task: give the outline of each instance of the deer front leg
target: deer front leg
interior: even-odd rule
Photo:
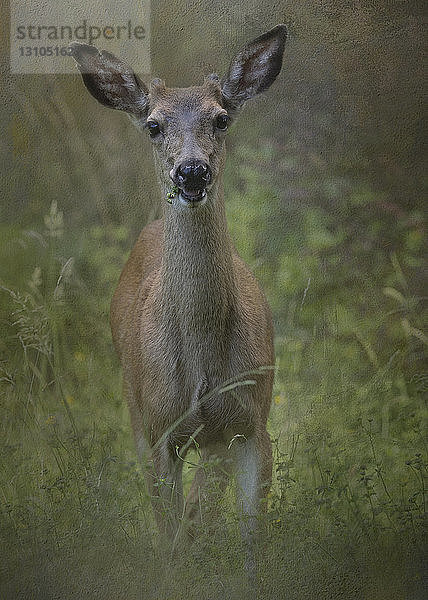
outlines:
[[[180,526],[183,515],[183,511],[182,462],[178,457],[174,455],[166,440],[161,446],[155,449],[152,455],[153,467],[153,473],[147,476],[153,478],[150,485],[151,491],[151,497],[157,523],[160,530],[171,542],[173,551],[180,528]]]
[[[166,440],[158,447],[153,450],[150,445],[144,433],[143,421],[141,411],[138,406],[134,393],[126,375],[124,373],[123,386],[123,391],[128,403],[137,452],[144,475],[148,491],[154,511],[154,515],[160,532],[170,539],[174,540],[183,511],[182,470],[182,461],[179,460]]]
[[[224,442],[214,443],[201,450],[201,462],[186,498],[185,505],[185,516],[188,535],[191,541],[195,535],[195,528],[205,522],[206,519],[209,524],[215,523],[220,511],[220,502],[230,479],[230,455]]]
[[[236,469],[237,501],[237,507],[240,520],[241,533],[246,549],[246,569],[251,580],[255,578],[256,564],[254,555],[258,526],[258,516],[262,508],[261,502],[267,495],[271,486],[272,454],[271,443],[267,430],[262,430],[248,438],[237,436],[231,442],[234,454]]]

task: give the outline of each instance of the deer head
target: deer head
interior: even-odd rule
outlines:
[[[215,74],[206,76],[202,85],[185,88],[168,88],[162,80],[154,79],[147,88],[128,65],[107,51],[99,51],[96,47],[74,42],[71,46],[71,52],[82,74],[85,85],[91,94],[103,105],[126,112],[147,131],[153,144],[156,167],[164,193],[169,195],[171,204],[181,208],[201,206],[210,200],[215,203],[218,180],[224,164],[225,150],[225,137],[229,127],[246,101],[269,88],[280,72],[287,33],[285,25],[278,25],[245,46],[232,61],[225,76],[221,79]]]

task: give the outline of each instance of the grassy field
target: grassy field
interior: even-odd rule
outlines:
[[[425,3],[376,0],[353,2],[189,2],[158,0],[152,10],[152,74],[166,79],[167,85],[196,85],[208,72],[226,73],[231,57],[251,38],[277,23],[286,22],[290,33],[281,73],[267,94],[250,103],[228,133],[225,185],[229,229],[239,252],[257,276],[273,310],[277,367],[269,426],[274,452],[274,480],[258,551],[258,600],[423,600],[427,587],[427,450],[426,167],[422,108],[425,104]],[[217,520],[204,519],[195,543],[172,561],[159,540],[133,443],[127,409],[122,400],[120,367],[112,347],[108,313],[110,301],[125,261],[140,229],[160,211],[149,140],[122,114],[101,107],[85,91],[80,75],[16,75],[9,73],[9,51],[3,43],[0,153],[2,161],[0,216],[0,600],[240,600],[250,595],[231,492],[220,498],[214,481],[212,494]],[[2,19],[3,40],[8,40],[7,19]],[[186,482],[192,478],[194,466],[186,465]]]
[[[194,545],[173,562],[166,560],[155,530],[150,505],[137,462],[126,408],[122,402],[119,366],[112,349],[108,323],[108,303],[131,241],[125,226],[91,227],[86,232],[69,231],[59,206],[54,203],[38,230],[4,226],[1,262],[3,266],[1,296],[2,307],[1,416],[0,534],[1,538],[0,597],[10,599],[99,598],[160,600],[242,598],[246,584],[236,518],[229,494],[221,502],[221,520],[203,524]],[[415,600],[424,598],[424,565],[426,545],[426,407],[423,400],[427,376],[407,373],[409,361],[419,360],[426,339],[418,325],[419,308],[397,258],[391,262],[388,285],[367,284],[374,292],[368,303],[376,303],[376,316],[354,318],[340,295],[329,311],[314,295],[305,274],[316,278],[317,265],[299,267],[299,256],[289,259],[283,270],[303,269],[301,290],[295,294],[285,272],[269,278],[269,269],[254,259],[254,248],[245,248],[246,233],[252,228],[252,214],[238,228],[233,218],[241,208],[237,197],[229,203],[229,215],[238,245],[267,289],[276,317],[284,307],[290,312],[276,339],[277,373],[269,427],[275,454],[274,481],[259,550],[259,598],[321,598]],[[387,331],[388,347],[376,347],[371,334],[381,326]],[[322,309],[322,322],[313,316]],[[187,480],[192,476],[192,466],[187,467]]]

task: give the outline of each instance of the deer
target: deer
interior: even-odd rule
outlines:
[[[162,79],[154,79],[147,86],[125,62],[108,52],[83,43],[72,42],[70,50],[90,94],[102,105],[127,113],[140,128],[147,131],[153,146],[154,161],[161,192],[163,217],[144,226],[123,269],[111,303],[110,319],[113,343],[119,357],[123,373],[123,384],[137,450],[143,466],[157,524],[172,546],[177,544],[185,523],[190,538],[193,524],[198,524],[209,478],[203,464],[197,469],[187,497],[183,497],[182,468],[187,451],[196,443],[203,463],[212,459],[223,487],[227,486],[230,473],[235,473],[237,505],[241,518],[241,530],[244,541],[251,543],[256,534],[258,515],[265,507],[272,480],[272,445],[267,429],[274,375],[274,334],[270,307],[254,276],[236,251],[227,227],[223,182],[226,153],[225,136],[246,102],[271,87],[281,70],[287,30],[281,23],[248,43],[233,59],[226,74],[221,78],[216,74],[205,75],[203,84],[185,88],[167,87]]]

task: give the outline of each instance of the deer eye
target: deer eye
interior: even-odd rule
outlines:
[[[147,126],[149,133],[150,137],[154,137],[160,133],[160,128],[159,124],[155,121],[149,121],[147,122]]]
[[[228,115],[223,113],[217,116],[215,123],[216,128],[221,130],[225,130],[227,129],[230,118]]]

